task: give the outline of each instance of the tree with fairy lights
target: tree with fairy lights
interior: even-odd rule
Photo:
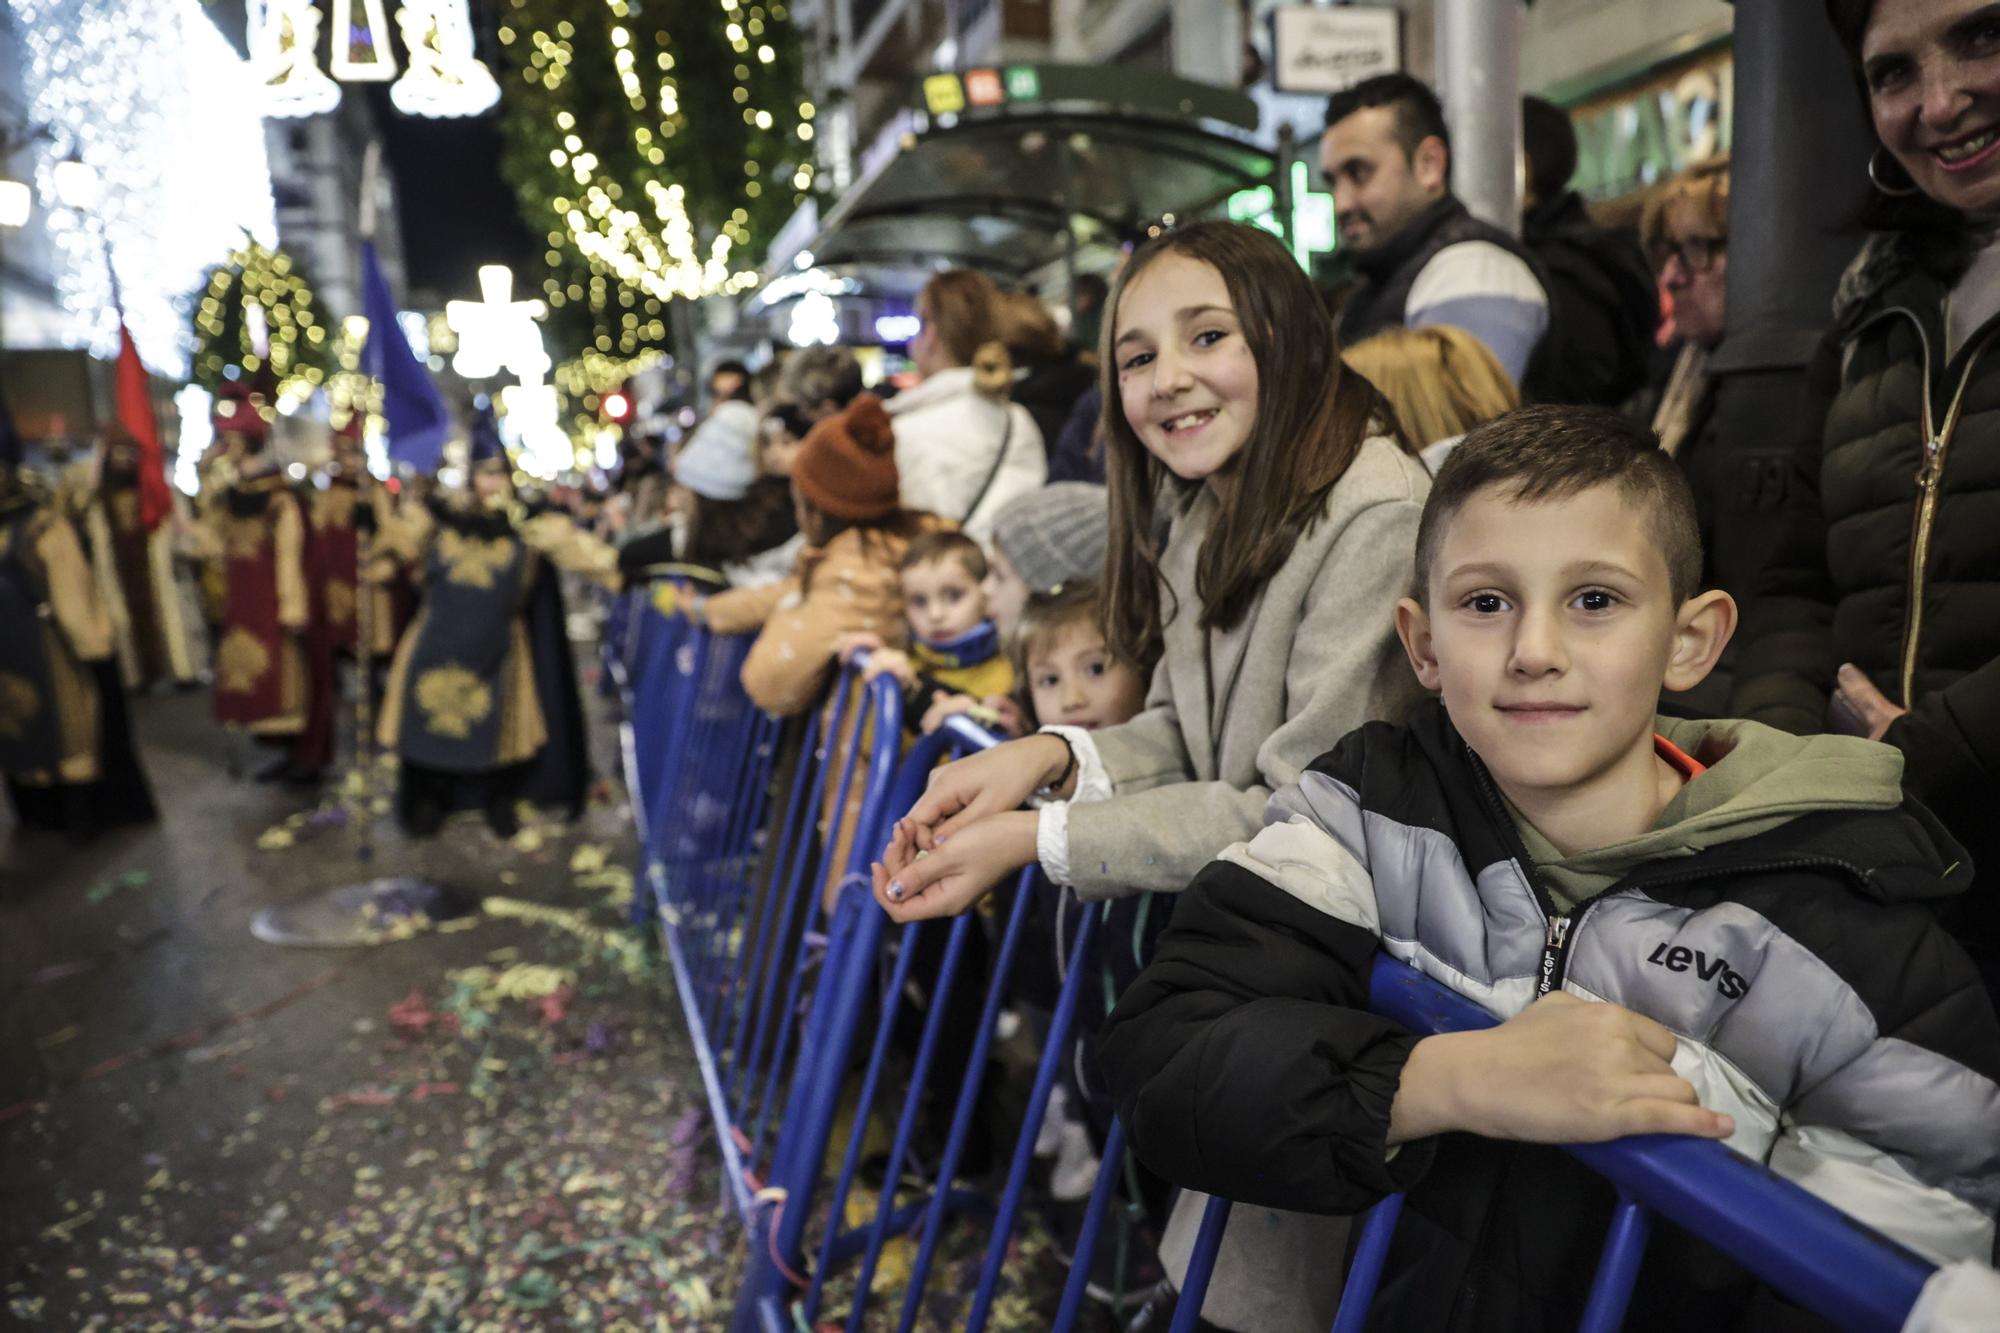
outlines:
[[[669,301],[744,291],[753,285],[763,247],[813,188],[813,108],[802,93],[799,44],[785,4],[766,0],[667,5],[630,0],[506,0],[499,34],[506,63],[503,170],[519,193],[526,218],[546,231],[548,274],[542,285],[550,308],[550,333],[559,344],[626,358],[668,342]]]
[[[193,305],[194,354],[192,380],[213,392],[223,382],[228,366],[247,374],[260,368],[264,358],[259,345],[267,346],[270,365],[281,392],[291,389],[305,393],[321,386],[339,368],[336,347],[340,333],[294,261],[281,250],[272,250],[247,237],[243,246],[232,252],[227,261],[210,269]]]

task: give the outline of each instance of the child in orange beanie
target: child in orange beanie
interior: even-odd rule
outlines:
[[[716,632],[744,632],[762,627],[743,668],[743,684],[753,701],[774,714],[789,715],[804,711],[817,699],[837,663],[839,646],[850,636],[869,633],[885,643],[901,643],[905,631],[898,567],[910,542],[942,522],[901,510],[891,422],[878,397],[863,393],[843,411],[816,424],[806,436],[793,463],[792,486],[800,527],[808,542],[790,576],[776,587],[742,589],[707,599],[701,615]]]

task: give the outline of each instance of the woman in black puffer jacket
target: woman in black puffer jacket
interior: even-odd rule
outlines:
[[[1870,161],[1876,229],[1841,282],[1832,329],[1812,369],[1784,530],[1747,616],[1732,712],[1799,732],[1845,730],[1883,740],[1905,753],[1905,784],[1968,847],[1978,871],[1970,891],[1943,910],[1946,922],[1975,956],[1991,990],[2000,994],[2000,243],[2000,140],[2000,22],[1971,0],[1828,0],[1828,11],[1856,63],[1880,145]]]

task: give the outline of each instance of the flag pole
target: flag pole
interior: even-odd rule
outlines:
[[[354,516],[356,536],[355,605],[357,700],[355,709],[356,731],[354,751],[358,785],[358,858],[365,864],[373,860],[372,814],[373,730],[373,588],[368,580],[374,541],[379,537],[379,522],[364,534],[358,507],[365,501],[374,515],[372,487],[374,479],[368,467],[366,444],[367,402],[359,404],[362,428],[359,435],[362,457],[356,492],[357,510]],[[359,207],[359,234],[364,246],[372,242],[376,226],[376,195],[380,158],[380,142],[370,139],[364,152]],[[379,331],[371,329],[367,337],[379,336]]]

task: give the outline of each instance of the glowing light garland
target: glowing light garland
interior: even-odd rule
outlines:
[[[530,0],[509,0],[523,20],[498,29],[516,74],[550,99],[547,114],[555,133],[546,138],[517,124],[512,130],[523,147],[538,144],[558,182],[529,181],[516,169],[526,199],[555,213],[547,257],[552,273],[542,286],[552,308],[586,304],[598,324],[597,351],[630,355],[668,332],[659,312],[666,301],[744,292],[759,281],[750,247],[752,214],[800,202],[812,182],[813,105],[781,96],[775,107],[756,105],[790,76],[775,43],[787,41],[784,4],[720,0],[705,20],[694,17],[694,4],[675,12],[699,28],[641,30],[632,0],[605,0],[597,17]],[[728,198],[730,163],[692,145],[684,81],[698,73],[714,77],[696,98],[700,116],[738,112],[746,129],[734,202]],[[586,124],[622,123],[628,143],[612,143],[609,162],[588,142]],[[590,272],[563,281],[579,257]],[[699,209],[692,193],[703,188]]]
[[[245,231],[265,245],[276,245],[276,224],[261,122],[243,111],[258,101],[256,81],[196,0],[10,0],[27,50],[23,81],[29,119],[49,126],[56,138],[36,169],[38,194],[55,199],[56,165],[75,153],[104,183],[101,199],[88,214],[63,204],[49,209],[46,226],[61,258],[56,285],[67,315],[64,341],[106,357],[116,353],[118,318],[113,306],[109,247],[130,328],[142,357],[156,374],[185,377],[193,342],[185,302],[215,257],[241,244]]]

